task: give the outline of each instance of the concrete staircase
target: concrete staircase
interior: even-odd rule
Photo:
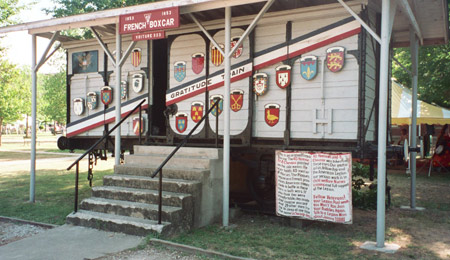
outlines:
[[[169,234],[209,224],[220,219],[222,207],[222,150],[213,148],[181,148],[163,169],[162,224],[158,224],[158,194],[159,180],[158,176],[153,179],[149,177],[160,164],[175,148],[171,146],[134,146],[134,155],[125,155],[125,164],[116,166],[113,175],[105,176],[103,180],[104,186],[92,188],[92,197],[81,201],[80,210],[67,216],[67,223],[112,231],[144,236],[152,232],[163,234]]]

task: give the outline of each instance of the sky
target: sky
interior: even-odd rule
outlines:
[[[29,35],[27,31],[20,31],[6,34],[6,37],[1,40],[1,46],[8,48],[7,55],[9,60],[13,63],[22,66],[22,65],[31,66],[31,35]],[[18,3],[30,6],[30,10],[23,10],[18,16],[22,23],[43,20],[49,19],[52,17],[46,15],[42,9],[54,6],[54,3],[50,0],[20,0]],[[41,37],[37,37],[37,63],[48,45],[49,40]],[[39,71],[41,73],[50,73],[57,72],[57,68],[44,64]],[[38,2],[34,5],[31,5],[32,2]]]

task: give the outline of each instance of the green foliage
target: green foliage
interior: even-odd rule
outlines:
[[[353,207],[361,209],[372,210],[377,208],[377,190],[375,189],[367,188],[366,186],[366,188],[358,190],[356,189],[352,189],[352,197]]]
[[[64,69],[62,69],[56,74],[43,75],[42,86],[42,94],[40,108],[41,112],[45,115],[47,119],[52,121],[56,121],[60,123],[65,123],[66,119],[66,73]]]
[[[366,165],[360,163],[354,162],[352,165],[352,200],[354,208],[367,209],[376,209],[377,197],[376,193],[376,189],[372,189],[371,187],[367,187],[365,184],[364,178],[369,178],[370,171],[370,167]]]
[[[436,104],[443,107],[450,108],[450,99],[448,98],[450,95],[450,68],[447,63],[450,59],[450,44],[428,47],[420,47],[419,54],[418,94],[420,99],[426,102]],[[401,68],[397,63],[393,62],[392,67],[392,73],[399,83],[410,88],[411,86],[411,76]],[[411,70],[411,55],[409,49],[404,48],[395,49],[394,55],[397,60],[409,70]]]
[[[4,122],[10,122],[18,120],[22,114],[27,113],[29,109],[30,91],[28,82],[29,72],[24,69],[19,69],[7,60],[0,57],[0,93],[2,93],[0,96],[0,119]]]
[[[17,21],[12,18],[15,14],[19,13],[20,10],[24,9],[24,6],[21,6],[18,4],[19,0],[0,0],[0,26],[4,26],[16,23]]]
[[[98,11],[114,8],[118,8],[123,7],[136,5],[145,3],[159,1],[157,0],[53,0],[55,7],[43,10],[48,14],[50,14],[57,18],[80,14],[83,14]],[[92,32],[86,29],[78,29],[62,32],[63,35],[71,36],[77,38],[83,38],[85,39],[93,37]]]

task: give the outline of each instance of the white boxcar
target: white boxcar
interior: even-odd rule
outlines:
[[[366,157],[368,144],[375,142],[378,61],[377,60],[378,44],[346,10],[335,5],[321,5],[267,13],[231,58],[231,125],[232,147],[247,152],[262,149],[289,149],[339,151],[352,151],[354,156]],[[139,41],[122,67],[122,80],[127,89],[122,91],[122,115],[131,110],[137,103],[145,98],[144,108],[144,134],[148,144],[162,143],[169,144],[178,142],[191,131],[214,102],[223,98],[224,93],[223,80],[224,69],[223,56],[194,23],[185,21],[179,28],[166,31],[166,39],[147,41]],[[87,147],[113,125],[115,102],[108,103],[116,85],[113,65],[95,39],[80,41],[72,41],[64,44],[68,57],[68,145],[71,149]],[[197,146],[211,146],[215,144],[217,114],[219,136],[223,134],[223,103],[219,100],[219,109],[212,112],[193,133],[190,143]],[[135,116],[131,116],[121,127],[124,149],[131,149],[136,142],[138,121]],[[233,16],[230,43],[234,45],[251,22],[255,15]],[[380,26],[376,11],[370,2],[366,5],[352,5],[353,9],[375,30]],[[223,18],[202,23],[218,44],[224,48]],[[115,39],[106,37],[102,39],[110,50],[115,50]],[[123,49],[131,43],[131,36],[123,36]],[[92,103],[92,96],[96,96],[96,108]]]

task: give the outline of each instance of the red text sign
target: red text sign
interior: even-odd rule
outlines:
[[[135,41],[152,40],[161,39],[165,38],[165,32],[163,31],[156,31],[152,32],[147,32],[143,33],[135,34],[132,35],[132,40]]]
[[[130,14],[122,15],[119,17],[120,34],[124,34],[133,33],[156,30],[160,30],[179,27],[179,7],[172,7],[170,8],[162,9],[142,12]]]

